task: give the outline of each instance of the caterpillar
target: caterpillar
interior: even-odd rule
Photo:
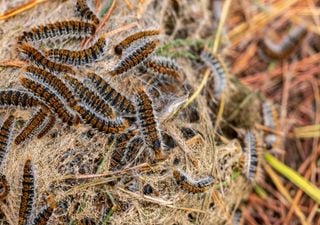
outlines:
[[[10,189],[10,187],[7,180],[5,175],[0,173],[0,201],[4,200],[9,193]]]
[[[69,105],[71,107],[75,106],[77,102],[77,100],[74,96],[70,89],[66,86],[60,78],[46,71],[36,67],[32,66],[27,66],[26,71],[28,76],[35,79],[39,82],[43,83],[44,84],[48,87],[52,89],[57,93],[63,98],[64,98]]]
[[[78,123],[77,118],[72,115],[64,105],[62,101],[51,91],[46,87],[30,79],[24,77],[20,77],[20,82],[24,87],[32,92],[37,96],[43,100],[53,110],[64,123],[68,123],[69,125],[76,124]]]
[[[265,126],[271,129],[276,129],[277,125],[277,113],[273,105],[269,102],[264,102],[262,105],[262,110],[263,120],[264,126]],[[267,145],[267,147],[271,147],[276,140],[276,136],[274,134],[268,133],[264,138],[265,141]]]
[[[133,50],[123,57],[117,65],[110,71],[109,72],[110,76],[114,76],[122,74],[132,69],[137,66],[149,57],[153,52],[159,43],[159,40],[153,40],[151,41],[145,41],[139,46]]]
[[[56,63],[49,60],[40,52],[36,49],[30,45],[24,43],[19,47],[20,53],[22,58],[28,60],[34,64],[42,69],[50,71],[50,72],[55,74],[60,73],[64,73],[75,74],[75,71],[70,67],[66,65]]]
[[[270,40],[266,38],[260,41],[259,42],[258,44],[264,54],[269,57],[273,59],[282,59],[286,58],[292,54],[292,53],[296,48],[302,41],[306,35],[307,33],[307,29],[303,26],[297,26],[293,28],[292,28],[287,35],[287,37],[283,38],[280,43],[275,43]]]
[[[8,152],[9,146],[11,142],[12,132],[13,134],[14,120],[15,120],[14,116],[10,115],[3,123],[0,129],[0,167],[1,167]]]
[[[117,111],[119,112],[133,114],[135,113],[135,107],[131,101],[129,99],[122,95],[111,86],[108,82],[98,75],[94,73],[89,73],[87,76],[89,80],[93,83],[95,88],[99,93],[103,99]]]
[[[142,65],[147,72],[154,74],[158,76],[163,76],[167,78],[173,78],[173,80],[180,80],[179,68],[176,63],[176,62],[171,59],[166,57],[157,56],[153,56],[143,62]]]
[[[24,91],[11,89],[12,90],[1,90],[0,93],[0,106],[3,107],[12,107],[10,106],[25,108],[23,109],[28,108],[37,107],[43,104],[38,98],[34,96],[30,93]]]
[[[54,126],[56,122],[56,118],[54,114],[50,114],[47,118],[47,120],[42,128],[40,128],[40,130],[38,134],[37,133],[37,138],[39,139],[46,135]]]
[[[242,211],[239,209],[237,209],[234,214],[232,218],[232,224],[235,225],[239,225],[241,223],[242,219]]]
[[[31,138],[44,123],[47,116],[47,114],[44,110],[40,108],[31,118],[27,124],[22,130],[16,137],[14,141],[16,145],[18,145],[26,141],[26,140]]]
[[[143,89],[144,88],[140,88],[137,92],[136,103],[137,113],[137,117],[140,125],[143,138],[146,145],[153,150],[157,159],[161,159],[163,157],[162,144],[162,139],[158,126],[158,122],[156,117],[155,116],[153,108],[152,101],[148,95]]]
[[[88,21],[92,21],[92,22],[97,25],[101,22],[100,21],[99,19],[89,7],[86,0],[78,0],[76,1],[75,10],[76,14],[81,18],[82,18]]]
[[[132,43],[140,39],[150,36],[158,35],[160,34],[160,30],[159,30],[153,29],[155,30],[146,30],[137,32],[127,37],[126,38],[116,45],[115,44],[114,50],[117,55],[122,55],[123,50],[124,50],[129,47]]]
[[[126,132],[119,135],[112,141],[116,144],[113,147],[114,150],[113,151],[111,157],[110,168],[111,166],[112,170],[117,170],[121,168],[122,165],[123,167],[123,163],[122,159],[124,155],[124,153],[128,144],[138,133],[139,132],[135,129],[130,129],[126,131]]]
[[[211,176],[197,180],[196,181],[192,179],[186,174],[182,171],[177,169],[174,169],[173,172],[173,176],[179,186],[184,190],[191,193],[199,193],[204,192],[209,189],[209,187],[213,185],[214,181],[214,178]]]
[[[218,98],[220,98],[227,85],[227,75],[228,73],[225,65],[222,59],[219,55],[213,55],[207,51],[203,51],[200,56],[201,60],[205,63],[207,67],[209,67],[212,72],[214,80],[214,96]]]
[[[246,177],[249,181],[253,182],[255,179],[256,174],[258,165],[258,159],[256,142],[256,138],[253,132],[247,131],[244,138],[244,151],[246,155],[246,161],[247,165],[244,167],[245,171],[244,172]]]
[[[85,104],[95,111],[109,118],[114,118],[114,113],[113,111],[107,103],[98,95],[88,87],[81,82],[77,79],[73,77],[69,76],[65,75],[67,76],[63,76],[65,80],[67,80],[72,87],[76,95],[81,101],[81,102]]]
[[[19,46],[20,45],[26,42],[33,42],[42,40],[62,37],[63,38],[82,38],[92,36],[96,31],[96,27],[94,24],[75,20],[68,21],[60,21],[56,22],[38,26],[33,28],[29,31],[25,31],[19,36],[17,41]]]
[[[78,112],[80,116],[85,122],[87,124],[101,132],[103,132],[107,134],[113,134],[122,132],[127,128],[129,127],[129,123],[126,119],[118,118],[117,118],[113,120],[108,120],[102,117],[87,107],[83,105],[78,105],[74,107],[74,110]]]
[[[22,192],[19,211],[19,216],[18,225],[23,225],[27,224],[27,222],[30,216],[32,210],[34,199],[35,192],[34,175],[33,167],[32,163],[30,159],[27,159],[25,163],[23,171],[22,188]]]
[[[105,51],[107,43],[105,38],[101,36],[94,44],[88,48],[82,50],[76,51],[69,50],[65,49],[50,49],[45,52],[45,55],[50,59],[56,62],[77,66],[90,64],[100,59],[103,55]]]
[[[54,211],[57,207],[57,205],[54,199],[49,199],[49,201],[47,205],[43,207],[42,208],[38,214],[36,216],[31,224],[32,225],[46,225],[48,222]]]

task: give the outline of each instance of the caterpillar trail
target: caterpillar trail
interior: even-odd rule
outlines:
[[[70,76],[64,76],[64,79],[68,81],[73,90],[76,95],[81,101],[83,103],[88,106],[95,111],[109,118],[114,118],[115,116],[113,111],[107,103],[96,93],[86,86],[81,82],[77,79]]]
[[[32,210],[34,200],[35,192],[34,175],[33,166],[30,159],[25,162],[23,173],[22,186],[22,192],[19,211],[19,216],[18,225],[23,225],[27,224],[28,221]]]
[[[66,86],[60,78],[46,71],[36,67],[32,66],[28,66],[26,69],[27,75],[28,76],[44,84],[51,89],[52,89],[62,97],[69,105],[71,107],[75,106],[77,102],[77,100],[74,96],[70,89]]]
[[[118,118],[117,118],[113,120],[108,120],[102,117],[90,109],[83,105],[78,105],[74,107],[74,110],[77,111],[82,119],[86,124],[91,125],[91,127],[96,129],[100,132],[103,132],[107,134],[114,134],[122,132],[129,127],[129,123],[126,119]]]
[[[0,93],[0,107],[19,107],[24,109],[28,108],[37,107],[43,105],[43,104],[38,98],[34,96],[30,93],[24,91],[11,89],[13,90],[1,90]]]
[[[158,122],[153,109],[153,105],[152,101],[145,91],[142,88],[138,90],[136,99],[137,117],[140,125],[143,138],[145,143],[148,147],[154,151],[157,160],[163,158],[163,152],[162,139],[158,126]]]
[[[5,175],[0,173],[0,201],[2,201],[6,198],[9,193],[10,189],[10,187],[7,180]]]
[[[209,177],[200,179],[195,181],[196,180],[191,179],[188,175],[183,172],[179,170],[175,169],[173,172],[173,176],[179,186],[184,190],[191,193],[199,193],[204,192],[208,190],[210,186],[212,186],[214,182],[214,178],[210,176]]]
[[[54,74],[61,73],[75,74],[75,71],[70,67],[66,65],[56,63],[49,60],[40,52],[36,49],[30,45],[23,43],[19,48],[21,57],[26,60],[28,60],[32,63],[38,67],[42,69],[47,70]]]
[[[102,58],[106,49],[107,44],[105,38],[101,37],[90,47],[82,50],[76,51],[69,50],[65,49],[51,49],[47,51],[46,51],[45,55],[50,59],[57,62],[61,63],[66,64],[77,66],[90,64]]]
[[[43,100],[53,110],[64,123],[68,123],[69,125],[73,125],[78,123],[77,117],[73,116],[68,110],[60,99],[51,91],[46,87],[34,81],[23,77],[19,79],[21,83],[24,87],[32,92],[37,96]]]
[[[54,199],[49,199],[48,204],[42,208],[38,214],[37,214],[32,223],[29,224],[33,225],[46,225],[48,222],[54,211],[57,207],[56,203]]]
[[[145,41],[139,46],[127,54],[127,55],[123,56],[119,63],[110,71],[109,72],[110,76],[116,76],[125,73],[139,65],[151,55],[159,43],[159,40],[154,40],[150,41]]]
[[[31,118],[28,122],[27,124],[22,130],[16,137],[15,140],[15,144],[18,145],[24,142],[28,139],[31,139],[33,135],[39,131],[43,125],[47,116],[47,113],[43,110],[40,108]]]
[[[227,85],[227,75],[228,73],[225,65],[221,57],[217,55],[213,55],[209,52],[203,51],[200,56],[201,60],[205,63],[207,67],[209,67],[212,72],[214,79],[214,95],[218,98],[220,98],[225,89]]]
[[[94,73],[89,73],[87,76],[99,93],[104,100],[110,105],[118,112],[125,113],[134,114],[135,112],[135,107],[131,101],[127,98],[122,95],[111,86],[108,82],[98,75]]]
[[[127,37],[119,43],[114,47],[114,50],[116,54],[121,56],[123,52],[123,50],[127,49],[132,43],[136,41],[149,36],[153,36],[158,35],[160,34],[160,30],[159,30],[153,29],[155,30],[148,30],[137,32]]]
[[[95,14],[90,8],[88,5],[88,4],[87,0],[76,0],[75,11],[78,17],[82,18],[87,21],[91,21],[95,24],[98,25],[100,22],[99,18],[95,15]]]
[[[8,152],[11,141],[14,125],[15,118],[13,117],[15,116],[10,115],[3,123],[0,129],[0,167],[1,167],[5,159]]]
[[[54,126],[56,122],[56,118],[54,114],[50,114],[47,118],[47,122],[46,120],[45,123],[43,127],[42,127],[37,135],[38,140],[39,139],[46,135]]]
[[[244,151],[246,155],[246,166],[244,167],[245,169],[245,175],[249,181],[254,182],[256,176],[258,164],[258,159],[256,142],[256,138],[254,134],[252,132],[248,131],[245,135],[244,140]]]
[[[29,31],[24,31],[21,36],[19,36],[17,41],[19,45],[20,45],[26,42],[33,42],[48,39],[56,38],[60,38],[60,37],[64,39],[69,38],[83,38],[92,36],[96,31],[96,27],[94,24],[75,20],[68,21],[60,21],[43,25],[38,26],[33,28]]]
[[[156,75],[157,76],[162,76],[168,78],[172,78],[178,82],[181,78],[179,72],[179,68],[176,63],[176,62],[169,58],[165,57],[155,56],[153,56],[148,59],[144,61],[142,65],[147,71],[148,72]]]
[[[292,29],[289,32],[285,38],[279,43],[275,43],[270,40],[267,38],[259,42],[259,46],[265,55],[273,59],[284,59],[290,56],[296,48],[296,47],[300,45],[307,33],[307,29],[303,26],[297,26]]]
[[[123,164],[122,159],[124,155],[124,153],[129,142],[139,133],[138,130],[134,129],[130,129],[126,131],[126,132],[119,135],[114,139],[116,140],[110,140],[110,142],[114,142],[113,151],[111,157],[110,167],[112,170],[116,170],[120,169]]]

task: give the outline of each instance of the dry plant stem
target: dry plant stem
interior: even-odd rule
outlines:
[[[6,61],[1,61],[0,63],[0,67],[10,67],[21,68],[27,66],[27,63],[25,61],[15,60],[4,60]]]
[[[19,14],[36,6],[38,4],[46,1],[48,0],[32,0],[24,4],[13,9],[9,10],[1,15],[0,16],[0,20],[4,20],[9,18],[11,17]]]
[[[266,164],[263,164],[264,169],[272,179],[273,183],[275,184],[277,188],[284,197],[285,197],[289,204],[290,204],[303,225],[308,225],[305,216],[298,207],[296,204],[295,206],[291,203],[293,203],[293,201],[290,195],[287,190],[282,184],[276,173],[271,169],[271,167]]]
[[[93,38],[95,35],[96,34],[102,29],[104,25],[108,20],[109,19],[114,8],[116,4],[116,1],[118,0],[112,0],[112,4],[109,9],[108,11],[104,17],[101,21],[96,30],[96,33],[92,36],[87,39],[83,40],[83,41],[80,46],[81,46],[81,48],[85,46],[90,42],[91,42]]]
[[[131,0],[125,0],[125,2],[127,6],[131,11],[133,7],[130,1]]]

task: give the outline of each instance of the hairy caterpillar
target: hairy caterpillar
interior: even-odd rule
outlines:
[[[258,164],[258,159],[256,142],[256,138],[253,132],[247,131],[244,138],[244,151],[246,155],[246,164],[248,164],[244,167],[245,169],[245,174],[246,178],[252,182],[255,180]]]
[[[123,50],[124,50],[129,47],[132,43],[140,39],[150,36],[158,35],[160,34],[160,30],[143,30],[145,31],[140,31],[133,34],[127,37],[119,43],[114,47],[114,50],[117,55],[122,55]]]
[[[145,41],[139,46],[133,50],[123,57],[117,65],[108,73],[112,76],[114,76],[119,75],[128,71],[136,67],[137,66],[149,57],[153,52],[159,43],[159,40],[154,40],[150,41]]]
[[[76,0],[75,11],[77,15],[78,16],[88,21],[92,21],[92,22],[97,25],[101,22],[100,21],[99,19],[89,7],[86,0]]]
[[[49,60],[40,52],[36,49],[30,45],[23,43],[19,48],[22,58],[29,60],[31,62],[42,69],[46,69],[52,73],[64,73],[75,74],[74,70],[70,67],[66,65],[56,63]]]
[[[3,107],[9,107],[13,106],[15,107],[28,108],[37,107],[43,104],[38,98],[34,96],[30,93],[24,91],[11,89],[13,90],[1,90],[0,93],[0,106]]]
[[[138,118],[141,129],[142,134],[145,144],[154,151],[156,158],[157,158],[159,159],[163,157],[163,152],[162,139],[158,126],[158,122],[153,109],[153,105],[152,101],[145,91],[142,88],[138,90],[136,100],[137,118]]]
[[[10,189],[10,187],[7,180],[5,175],[0,173],[0,201],[4,200],[9,193]]]
[[[68,123],[69,125],[76,124],[78,123],[77,118],[72,115],[68,110],[60,99],[51,91],[46,87],[34,81],[24,77],[23,76],[20,80],[21,84],[27,89],[34,93],[37,96],[43,100],[58,116],[64,123]]]
[[[89,73],[87,76],[92,83],[94,83],[94,86],[105,101],[114,108],[118,112],[134,114],[135,112],[135,107],[131,101],[122,95],[111,86],[108,82],[98,75],[94,73]]]
[[[0,167],[1,167],[8,152],[8,149],[11,142],[11,137],[13,132],[14,122],[15,119],[14,116],[10,115],[3,123],[0,129]]]
[[[59,37],[66,38],[80,38],[92,36],[96,31],[96,27],[94,24],[75,20],[71,20],[69,21],[60,21],[43,25],[38,26],[33,28],[29,31],[24,31],[21,36],[18,37],[18,43],[19,45],[25,42],[33,42],[46,39],[59,38]]]
[[[63,82],[59,77],[55,76],[48,72],[39,68],[32,66],[28,66],[26,69],[27,75],[46,85],[47,86],[52,89],[65,99],[68,103],[71,108],[75,105],[76,105],[77,101],[73,94],[69,89]]]
[[[292,28],[287,35],[280,43],[275,43],[270,40],[266,38],[259,42],[259,45],[264,54],[269,57],[273,59],[283,59],[289,56],[303,40],[307,33],[307,29],[303,26],[297,26],[293,28]]]
[[[192,179],[186,174],[180,170],[174,169],[173,174],[173,176],[179,186],[186,191],[192,193],[196,193],[205,192],[209,187],[213,185],[214,181],[214,178],[210,176],[206,178],[203,178],[198,180],[194,180]]]
[[[40,128],[40,130],[38,134],[37,133],[37,138],[39,139],[46,135],[54,126],[56,122],[56,118],[54,114],[50,114],[47,118],[47,120],[42,128]]]
[[[31,160],[27,159],[25,163],[23,171],[22,188],[22,192],[19,211],[19,219],[18,223],[19,225],[23,225],[27,224],[29,218],[32,210],[34,199],[35,192],[34,175],[33,166]]]
[[[121,118],[117,118],[113,120],[108,120],[102,117],[90,109],[83,105],[78,105],[74,107],[74,110],[78,112],[80,116],[85,122],[87,124],[91,125],[91,127],[96,129],[101,132],[103,132],[107,134],[113,134],[122,132],[127,128],[129,127],[129,124],[127,120]]]
[[[28,139],[31,138],[44,123],[47,116],[47,114],[44,110],[40,108],[31,118],[21,132],[16,136],[15,140],[15,144],[18,145],[24,142]]]
[[[209,67],[212,72],[214,80],[214,93],[215,97],[220,98],[227,85],[227,75],[228,73],[225,65],[223,61],[220,56],[216,55],[212,55],[211,53],[204,51],[203,51],[200,56],[201,60],[205,63],[207,67]]]
[[[48,222],[54,211],[57,207],[57,205],[54,199],[49,199],[48,204],[41,209],[38,213],[34,219],[32,223],[29,224],[33,225],[46,225]]]
[[[100,113],[105,116],[109,118],[114,118],[114,113],[112,109],[110,107],[98,94],[91,90],[85,85],[77,79],[70,76],[64,76],[65,80],[67,80],[72,87],[74,91],[77,96],[81,101],[81,102],[85,104],[91,108],[95,111]]]
[[[66,64],[75,65],[73,66],[86,65],[92,63],[100,59],[103,55],[105,51],[106,47],[106,40],[104,37],[100,37],[94,44],[88,48],[81,50],[75,51],[64,49],[51,49],[47,51],[46,51],[45,55],[50,59],[57,62]]]
[[[143,62],[142,65],[147,71],[148,72],[154,74],[158,76],[163,76],[167,78],[173,78],[174,80],[178,80],[180,79],[179,68],[175,62],[171,59],[166,57],[154,56],[152,56]]]

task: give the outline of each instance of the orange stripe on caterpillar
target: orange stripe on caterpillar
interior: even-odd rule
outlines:
[[[47,120],[44,126],[42,127],[37,135],[38,140],[39,139],[46,135],[54,126],[56,122],[56,118],[54,114],[50,114],[47,118]]]
[[[13,134],[14,120],[15,120],[14,116],[10,115],[3,123],[0,129],[0,167],[1,167],[5,159],[8,152],[9,146],[11,142],[12,132]]]
[[[245,169],[244,173],[246,177],[249,181],[254,182],[256,177],[258,165],[258,160],[257,149],[256,138],[253,132],[247,131],[244,138],[244,149],[243,147],[244,152],[246,155],[246,166],[243,168]]]
[[[292,29],[291,29],[287,35],[287,37],[283,38],[280,43],[275,43],[270,40],[267,38],[265,38],[259,42],[259,46],[265,55],[273,59],[284,59],[290,56],[296,48],[296,47],[300,45],[300,44],[306,35],[307,33],[307,29],[303,26],[297,26]]]
[[[186,174],[180,170],[175,169],[173,172],[173,176],[179,186],[184,190],[191,193],[199,193],[204,192],[208,190],[210,186],[212,186],[214,182],[214,178],[210,176],[208,177],[197,180],[194,180],[191,178]]]
[[[21,84],[27,89],[34,93],[37,96],[43,100],[58,116],[64,123],[68,123],[70,125],[75,124],[78,122],[76,117],[73,116],[68,110],[60,99],[51,91],[46,87],[30,79],[22,77],[20,80]]]
[[[113,111],[110,107],[98,94],[91,90],[87,86],[77,79],[66,75],[67,76],[63,76],[65,80],[67,80],[72,87],[76,96],[79,98],[81,102],[93,109],[95,111],[109,118],[114,118],[115,116]]]
[[[56,203],[54,199],[49,199],[48,204],[42,208],[38,214],[36,216],[32,222],[31,225],[46,225],[48,222],[54,211],[57,207]]]
[[[87,76],[92,83],[94,83],[94,86],[97,90],[103,99],[117,111],[119,112],[126,113],[134,114],[135,112],[135,107],[131,101],[113,88],[108,82],[98,75],[94,73],[89,73]]]
[[[15,107],[28,108],[37,107],[44,104],[37,98],[30,93],[24,91],[11,89],[13,90],[1,90],[0,93],[0,107]]]
[[[74,110],[77,111],[82,119],[86,124],[91,125],[91,127],[96,129],[100,132],[107,133],[105,134],[110,134],[121,133],[122,132],[129,127],[129,123],[126,119],[118,118],[117,118],[113,120],[109,120],[105,118],[102,117],[90,109],[83,105],[78,105],[74,107]]]
[[[99,18],[95,14],[89,7],[87,1],[85,0],[76,0],[75,11],[78,17],[82,18],[87,21],[91,21],[95,24],[98,25],[100,22]]]
[[[163,156],[163,146],[162,139],[158,126],[158,122],[153,109],[153,105],[152,101],[145,91],[142,88],[138,90],[136,100],[137,118],[138,118],[141,129],[141,131],[145,144],[154,151],[155,155],[157,159],[161,159]]]
[[[76,51],[69,50],[65,49],[50,49],[46,51],[45,55],[50,59],[57,62],[76,66],[90,64],[102,58],[107,46],[106,40],[104,37],[100,37],[94,44],[88,48],[82,50]]]
[[[29,218],[31,213],[34,200],[35,190],[33,164],[32,166],[31,160],[28,159],[25,163],[23,171],[22,188],[22,192],[19,211],[19,216],[18,225],[26,225]]]
[[[160,30],[159,30],[153,29],[155,30],[146,30],[138,32],[135,33],[127,37],[119,43],[114,47],[114,50],[117,55],[122,55],[123,51],[124,50],[129,47],[132,43],[140,39],[150,36],[158,35],[160,34]]]
[[[109,73],[112,76],[114,76],[122,74],[134,68],[140,64],[150,56],[153,52],[159,43],[159,40],[154,40],[150,41],[145,41],[122,58],[119,62]]]
[[[27,124],[22,130],[16,137],[15,140],[15,144],[18,145],[24,142],[28,139],[30,139],[43,125],[47,116],[47,112],[46,112],[40,108],[30,119]]]
[[[0,173],[0,201],[2,201],[6,198],[9,193],[10,189],[10,187],[7,180],[5,175]]]
[[[89,37],[93,35],[96,31],[96,27],[94,24],[75,20],[71,20],[69,21],[60,21],[34,27],[29,31],[24,31],[18,38],[18,44],[21,44],[25,42],[33,42],[41,40],[56,38],[80,38]]]
[[[26,69],[27,75],[32,77],[38,81],[45,84],[50,88],[52,89],[65,99],[68,103],[70,107],[76,105],[77,101],[70,89],[64,84],[60,78],[46,71],[36,67],[32,66],[28,66]]]
[[[45,69],[55,74],[58,73],[64,73],[75,74],[75,71],[70,67],[66,65],[56,63],[49,60],[40,52],[36,49],[30,45],[23,43],[19,48],[21,57],[24,59],[29,60],[29,61],[42,69]]]
[[[148,72],[156,75],[157,76],[163,76],[167,78],[172,78],[175,80],[179,81],[181,78],[179,72],[179,68],[175,61],[169,58],[165,57],[153,56],[144,61],[142,65],[147,71]]]

